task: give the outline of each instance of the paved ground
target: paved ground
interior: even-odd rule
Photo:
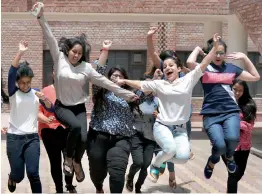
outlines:
[[[167,171],[159,180],[158,183],[152,183],[148,177],[142,190],[142,191],[152,193],[174,193],[172,192],[181,193],[225,193],[226,189],[226,185],[227,173],[224,165],[221,161],[216,167],[213,175],[210,180],[206,180],[203,175],[203,169],[210,152],[210,144],[203,132],[197,131],[193,131],[192,138],[192,148],[195,155],[195,159],[190,161],[184,165],[176,165],[176,172],[178,187],[175,191],[168,187],[168,175]],[[262,159],[250,154],[250,156],[245,174],[239,185],[239,193],[262,193],[262,173],[261,169]],[[43,144],[41,144],[40,174],[44,193],[55,193],[55,188],[50,173],[49,161]],[[7,182],[7,176],[9,172],[9,166],[6,154],[6,141],[2,139],[1,144],[2,157],[1,162],[1,181],[2,185],[1,189],[1,193],[8,193]],[[95,189],[90,179],[88,172],[88,160],[86,154],[83,159],[83,164],[86,175],[85,181],[81,183],[74,182],[77,186],[76,190],[80,193],[94,193]],[[30,193],[30,186],[27,178],[25,178],[17,187],[16,193]],[[109,193],[108,177],[106,178],[104,188],[105,192]],[[130,165],[132,161],[130,156]],[[124,190],[125,194],[128,191]]]

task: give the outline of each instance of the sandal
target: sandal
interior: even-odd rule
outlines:
[[[85,178],[85,174],[83,170],[81,162],[79,163],[75,162],[75,160],[73,160],[73,164],[74,170],[76,177],[77,182],[82,182]]]
[[[68,176],[72,176],[73,174],[73,162],[72,158],[65,157],[63,165],[63,170],[64,174]]]
[[[174,191],[177,187],[176,179],[171,180],[170,178],[169,180],[169,185]]]
[[[9,176],[8,183],[8,188],[11,193],[13,193],[16,189],[16,182],[12,181],[10,178],[10,174],[7,175]]]

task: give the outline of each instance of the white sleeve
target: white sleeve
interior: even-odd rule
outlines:
[[[152,92],[156,93],[157,89],[157,82],[155,81],[141,81],[141,90],[144,92]]]
[[[200,65],[197,65],[194,70],[191,71],[187,74],[186,74],[184,78],[187,80],[188,80],[190,89],[194,87],[202,76],[203,76],[203,73],[200,67]]]

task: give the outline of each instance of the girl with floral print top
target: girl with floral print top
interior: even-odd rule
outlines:
[[[92,86],[94,107],[91,115],[90,128],[88,134],[88,146],[87,151],[89,162],[91,180],[96,188],[96,192],[103,192],[103,182],[109,172],[110,190],[111,193],[122,193],[123,187],[124,187],[125,175],[126,170],[131,149],[131,138],[136,132],[133,126],[134,116],[132,108],[132,104],[130,104],[124,99],[115,95],[113,92],[109,91],[95,85]],[[127,79],[127,74],[125,70],[121,68],[111,68],[108,73],[108,79],[115,83],[116,83],[118,79]],[[95,62],[97,63],[97,72],[103,75],[105,74],[107,67],[105,64],[107,60],[99,60]],[[125,85],[118,85],[125,89],[129,89],[129,87]],[[107,58],[107,52],[104,52],[103,58]]]

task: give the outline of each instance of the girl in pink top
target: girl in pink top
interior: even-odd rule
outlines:
[[[246,82],[244,81],[238,80],[234,80],[233,85],[233,90],[237,101],[241,111],[240,118],[241,118],[240,129],[240,140],[234,154],[235,161],[238,167],[236,172],[234,173],[229,173],[228,177],[227,186],[227,193],[237,193],[237,188],[238,182],[242,177],[243,176],[245,171],[248,158],[250,152],[251,144],[252,146],[251,139],[251,133],[253,129],[256,116],[257,109],[256,105],[254,101],[250,95],[248,86]],[[224,155],[222,158],[223,158],[224,162],[226,162]]]

